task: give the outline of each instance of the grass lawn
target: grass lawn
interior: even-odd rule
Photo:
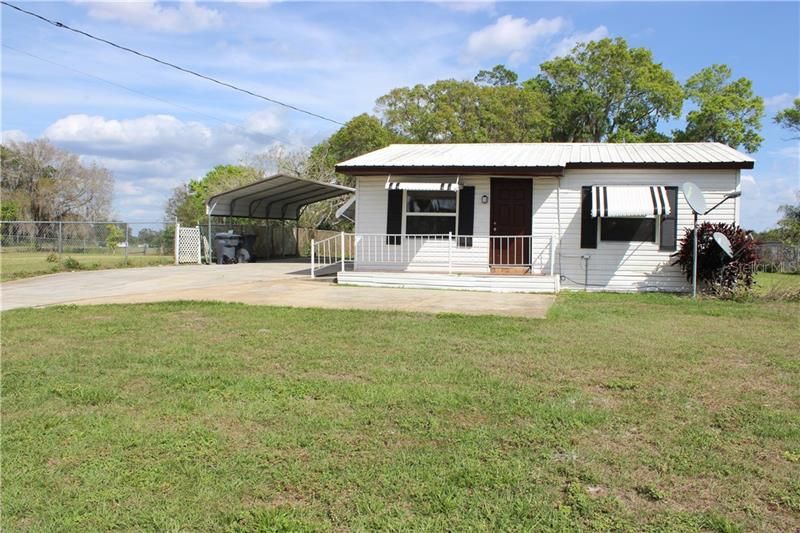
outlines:
[[[0,281],[4,281],[58,272],[74,270],[84,270],[162,265],[174,263],[173,255],[164,256],[160,255],[130,255],[126,264],[123,250],[117,254],[64,254],[59,262],[51,262],[47,260],[49,253],[43,252],[18,252],[0,253]],[[78,263],[68,261],[69,257]]]
[[[800,304],[771,302],[741,304],[664,295],[578,294],[562,294],[546,320],[296,309],[208,303],[67,307],[10,311],[2,315],[2,526],[4,530],[324,530],[328,529],[525,530],[795,530],[800,524]]]

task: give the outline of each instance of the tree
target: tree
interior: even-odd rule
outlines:
[[[800,139],[800,98],[796,98],[793,103],[793,107],[786,108],[775,115],[774,122],[796,134],[798,135],[791,138],[793,139]]]
[[[306,169],[311,178],[323,181],[334,181],[340,184],[350,186],[354,185],[352,177],[341,175],[334,175],[335,164],[384,147],[402,140],[382,124],[378,118],[365,113],[357,116],[350,120],[329,138],[315,146],[310,153]]]
[[[199,225],[206,220],[206,202],[211,196],[230,189],[248,184],[263,177],[263,173],[254,168],[240,165],[219,165],[210,170],[202,179],[194,180],[173,190],[172,196],[168,199],[165,211],[165,219],[169,222],[176,220],[182,225],[193,226]]]
[[[797,201],[796,205],[787,204],[779,206],[778,211],[782,216],[777,225],[779,231],[780,239],[787,244],[796,245],[800,245],[800,191],[796,192]]]
[[[758,134],[764,112],[763,98],[754,95],[751,80],[743,78],[731,81],[732,71],[727,65],[715,64],[700,71],[689,78],[684,87],[687,98],[697,105],[697,109],[688,113],[685,131],[674,131],[675,139],[679,141],[708,141],[719,142],[735,148],[743,147],[746,151],[751,153],[757,150],[764,139]]]
[[[0,184],[4,205],[15,205],[15,216],[32,220],[96,220],[106,218],[110,215],[113,178],[108,170],[95,164],[83,164],[78,156],[58,148],[45,139],[26,142],[11,142],[0,148]]]
[[[115,224],[108,224],[106,227],[106,236],[105,240],[107,248],[111,249],[112,253],[116,253],[116,249],[121,242],[124,242],[125,238],[123,229]]]
[[[437,143],[514,142],[533,142],[547,140],[550,130],[548,97],[538,86],[522,87],[514,85],[479,85],[471,81],[439,80],[431,85],[419,85],[395,89],[377,100],[376,108],[385,125],[397,136],[413,142]]]
[[[553,128],[551,140],[564,142],[639,141],[660,138],[656,131],[658,120],[679,117],[682,108],[683,94],[681,87],[671,72],[655,61],[650,50],[643,48],[629,48],[623,38],[607,39],[578,44],[569,55],[547,61],[540,65],[541,75],[522,84],[530,89],[539,88],[550,96],[550,117]]]
[[[507,68],[503,65],[497,65],[491,70],[480,70],[478,74],[474,77],[474,82],[479,85],[498,86],[513,86],[517,85],[518,77],[517,73]]]

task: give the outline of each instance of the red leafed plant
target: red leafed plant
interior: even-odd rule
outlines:
[[[728,292],[737,289],[749,289],[753,283],[753,273],[757,258],[755,243],[751,235],[740,227],[733,224],[704,222],[698,226],[698,261],[697,272],[698,286],[713,289],[717,292]],[[692,278],[693,250],[693,228],[687,228],[682,237],[673,264],[679,265],[690,282]],[[713,238],[714,232],[720,232],[729,239],[734,256],[733,259],[727,256]]]

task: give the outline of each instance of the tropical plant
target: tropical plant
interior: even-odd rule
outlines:
[[[697,278],[698,286],[722,295],[749,289],[753,283],[753,268],[757,260],[757,252],[754,240],[749,232],[734,224],[704,222],[698,226],[697,238]],[[692,281],[693,261],[693,230],[687,227],[679,244],[673,265],[679,265],[689,281]],[[731,244],[733,258],[728,257],[712,236],[717,231],[727,237]]]

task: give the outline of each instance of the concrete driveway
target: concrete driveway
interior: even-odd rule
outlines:
[[[293,261],[273,261],[275,262],[235,265],[187,265],[87,271],[55,274],[0,283],[0,309],[4,311],[17,308],[70,304],[137,303],[175,300],[212,300],[250,304],[337,309],[394,310],[415,312],[510,315],[543,319],[555,296],[536,294],[514,294],[414,289],[398,289],[338,286],[331,277],[311,279],[308,273],[309,263]]]

